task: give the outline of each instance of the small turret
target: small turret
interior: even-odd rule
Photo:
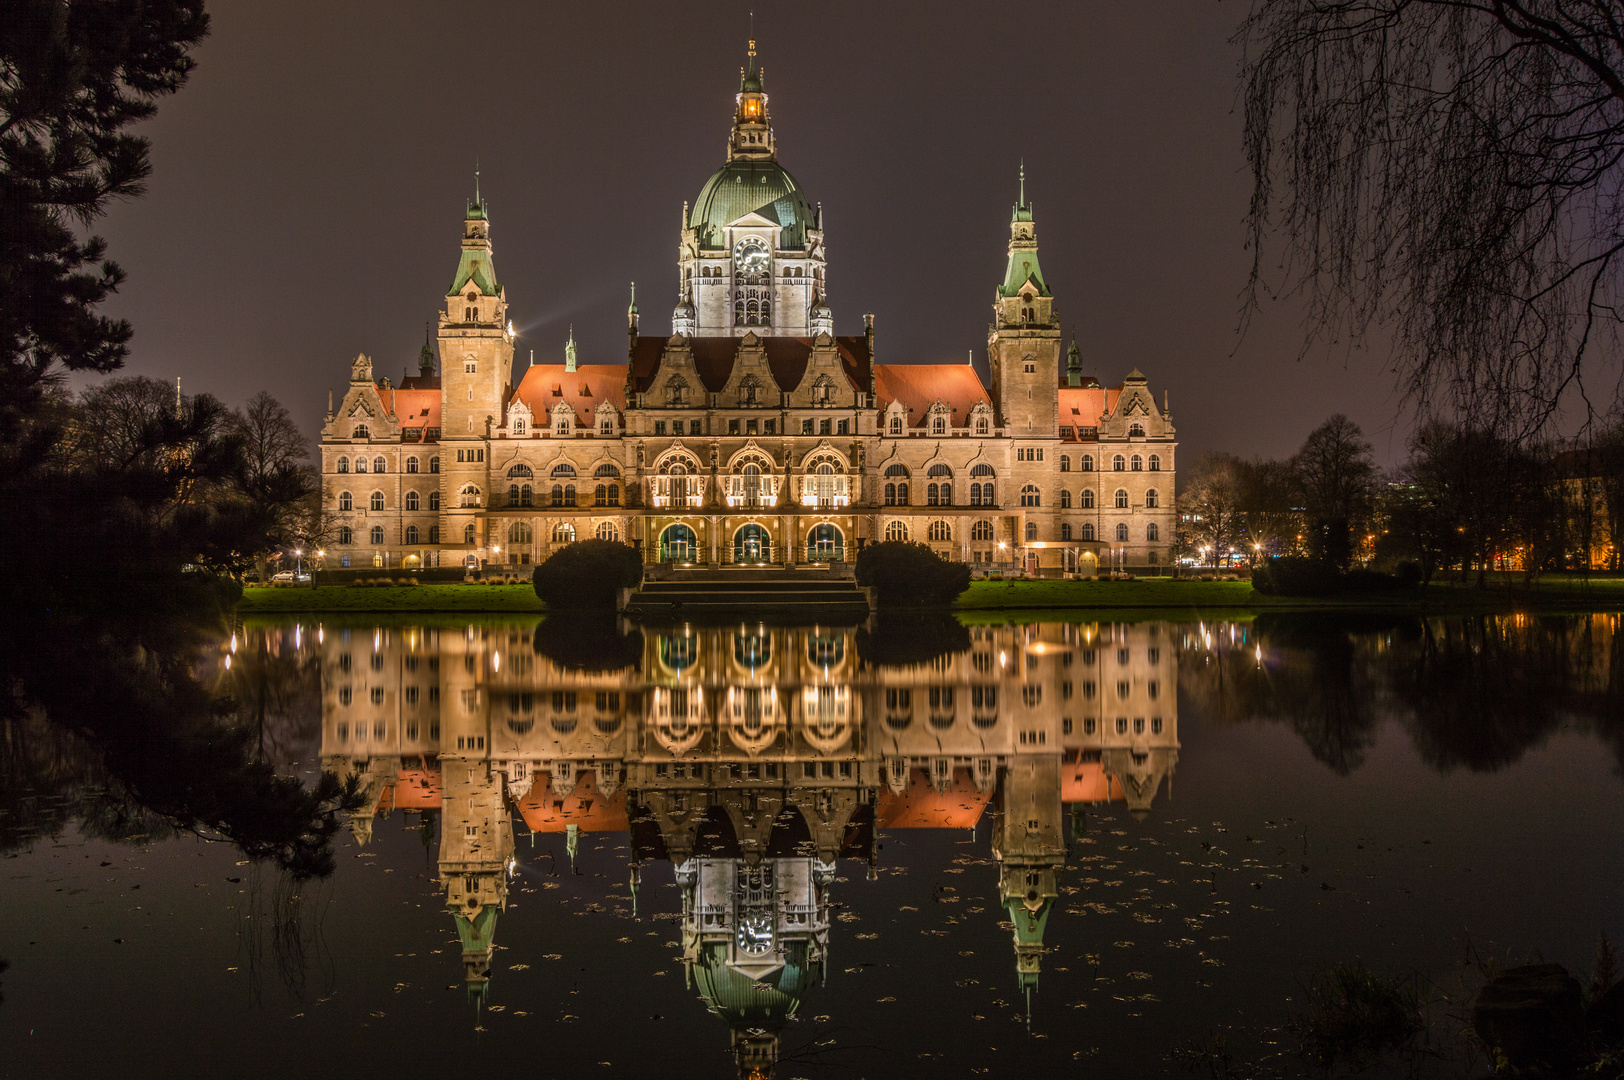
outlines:
[[[569,338],[565,347],[565,369],[568,373],[577,371],[577,347],[573,337],[573,327],[571,324]]]
[[[1074,336],[1067,351],[1067,385],[1074,388],[1082,386],[1080,351]]]

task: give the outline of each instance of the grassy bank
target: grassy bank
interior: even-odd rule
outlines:
[[[394,612],[464,612],[539,613],[546,610],[530,584],[516,585],[448,583],[429,583],[412,586],[376,586],[274,587],[246,586],[238,609],[241,614],[353,612],[389,613]]]

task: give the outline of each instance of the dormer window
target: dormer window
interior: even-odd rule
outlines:
[[[931,426],[932,435],[945,435],[947,431],[947,424],[946,417],[939,414],[932,417]]]
[[[812,390],[812,400],[814,405],[821,406],[831,405],[833,400],[833,380],[827,375],[821,375],[814,383]]]
[[[477,361],[473,359],[465,359],[465,374],[477,374]]]
[[[977,435],[987,435],[989,432],[989,422],[985,416],[979,416],[975,422],[975,431]]]
[[[364,439],[369,438],[369,432],[366,424],[358,424],[353,428],[352,437],[356,439]]]
[[[524,436],[526,432],[526,425],[523,418],[515,418],[512,425],[512,431],[515,436]]]
[[[688,387],[685,381],[677,376],[671,376],[666,385],[666,402],[668,406],[677,407],[688,405]]]
[[[889,425],[889,432],[893,435],[899,435],[903,434],[903,421],[900,415],[894,415],[890,418]]]

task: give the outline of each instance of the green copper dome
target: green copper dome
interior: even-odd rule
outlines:
[[[693,974],[698,990],[713,1012],[724,1018],[732,1027],[778,1030],[795,1014],[808,990],[819,982],[802,945],[791,948],[788,963],[759,982],[726,963],[726,946],[707,944]]]
[[[804,248],[807,229],[815,225],[815,211],[797,183],[786,170],[772,160],[734,160],[724,165],[704,185],[691,211],[688,225],[697,231],[700,247],[714,250],[724,247],[723,227],[752,211],[782,227],[780,246],[784,249]]]

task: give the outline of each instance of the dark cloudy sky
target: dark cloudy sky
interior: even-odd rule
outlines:
[[[1404,432],[1381,358],[1298,357],[1299,313],[1272,305],[1243,340],[1235,334],[1246,267],[1242,221],[1249,191],[1234,100],[1238,49],[1229,41],[1245,6],[1212,0],[985,3],[520,3],[222,1],[192,80],[149,124],[155,170],[147,197],[117,207],[100,226],[130,278],[110,308],[136,325],[131,369],[238,402],[262,387],[286,402],[314,434],[330,387],[342,391],[351,357],[364,350],[384,374],[410,367],[456,266],[461,216],[478,158],[492,215],[496,265],[522,334],[519,355],[558,356],[572,322],[586,363],[622,361],[628,282],[637,281],[645,332],[666,332],[675,300],[679,211],[722,161],[752,5],[781,161],[825,211],[837,332],[858,333],[864,311],[876,313],[879,360],[948,363],[984,353],[992,292],[1002,273],[1018,162],[1024,157],[1044,268],[1068,332],[1075,327],[1087,369],[1113,384],[1135,366],[1168,391],[1185,449],[1285,455],[1327,414],[1345,410],[1367,429],[1384,461],[1401,456]]]

